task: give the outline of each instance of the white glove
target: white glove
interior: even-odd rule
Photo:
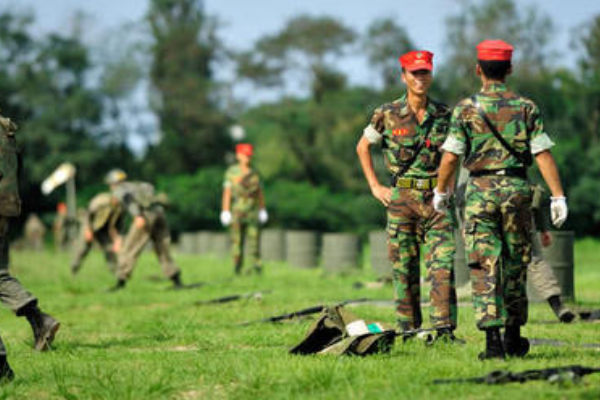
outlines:
[[[435,211],[439,212],[444,213],[447,211],[448,207],[448,202],[449,194],[447,193],[441,193],[437,191],[437,188],[435,188],[434,191],[433,206],[435,210]]]
[[[551,203],[550,207],[551,211],[551,219],[553,224],[558,228],[559,228],[563,225],[567,218],[568,212],[566,201],[566,197],[563,196],[559,197],[551,197]]]
[[[232,220],[232,215],[230,211],[222,211],[220,214],[220,220],[223,226],[229,226]]]
[[[262,224],[263,224],[267,223],[268,219],[268,213],[266,209],[264,208],[263,208],[259,210],[258,217],[258,221]]]

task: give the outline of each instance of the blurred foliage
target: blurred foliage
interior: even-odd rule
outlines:
[[[33,35],[34,15],[0,9],[0,108],[21,126],[18,134],[25,158],[22,192],[27,210],[52,211],[63,190],[46,198],[39,193],[39,184],[62,160],[77,163],[80,205],[105,188],[101,180],[106,171],[116,166],[126,169],[132,178],[152,181],[171,198],[170,221],[174,232],[220,228],[218,221],[223,174],[234,144],[227,131],[234,120],[245,128],[248,140],[256,145],[254,162],[264,179],[266,199],[273,226],[362,233],[384,227],[385,210],[372,198],[355,154],[355,146],[375,107],[402,96],[398,56],[416,45],[405,29],[390,18],[375,19],[362,33],[330,16],[300,15],[290,18],[281,29],[258,38],[248,49],[227,49],[218,35],[220,27],[215,17],[207,14],[202,0],[149,0],[148,16],[135,27],[124,27],[113,42],[107,40],[98,48],[83,42],[79,30],[40,37]],[[600,58],[600,15],[590,16],[590,20],[571,35],[579,55],[577,65],[567,68],[551,64],[554,24],[542,10],[521,6],[514,0],[460,0],[456,12],[447,19],[446,32],[449,57],[443,65],[437,64],[432,96],[451,105],[480,88],[474,72],[476,44],[484,38],[503,38],[516,46],[514,72],[508,83],[512,89],[534,100],[541,107],[548,132],[558,145],[552,150],[559,166],[571,208],[567,227],[582,235],[600,235]],[[367,88],[354,85],[339,66],[348,57],[363,59],[378,79]],[[227,90],[242,82],[250,82],[256,91],[278,91],[277,99],[260,103],[231,98]],[[131,122],[140,118],[139,94],[141,85],[151,86],[144,112],[153,113],[157,127]],[[133,155],[128,147],[132,136],[141,134],[150,145],[144,154]],[[387,180],[380,153],[374,153],[374,162],[382,183]],[[227,82],[219,82],[214,73],[221,68],[236,74]]]

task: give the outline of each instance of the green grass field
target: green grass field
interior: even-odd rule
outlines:
[[[152,253],[144,254],[127,289],[117,294],[104,293],[114,283],[99,253],[92,254],[76,278],[70,277],[68,254],[13,252],[12,271],[39,299],[42,309],[55,315],[62,323],[53,351],[39,354],[31,349],[31,331],[25,319],[15,317],[6,309],[2,312],[0,326],[16,376],[15,381],[0,389],[0,398],[33,399],[316,399],[528,399],[600,399],[600,374],[586,377],[580,384],[554,385],[544,382],[490,386],[460,384],[434,386],[429,383],[434,378],[477,376],[501,367],[517,371],[534,368],[578,364],[600,367],[599,350],[576,347],[576,343],[600,342],[600,324],[566,324],[548,323],[555,320],[546,304],[532,305],[525,336],[558,339],[574,343],[569,347],[535,347],[525,359],[482,363],[476,358],[483,345],[483,336],[475,328],[472,308],[468,306],[460,307],[458,335],[468,341],[465,346],[437,345],[429,349],[420,340],[404,344],[398,340],[392,353],[365,358],[318,356],[305,357],[288,355],[288,350],[301,339],[312,320],[307,320],[271,325],[235,326],[240,322],[323,303],[363,297],[386,299],[391,298],[391,288],[353,290],[353,282],[373,279],[367,271],[341,277],[325,276],[320,270],[296,270],[280,264],[267,264],[264,277],[244,276],[233,279],[228,261],[200,257],[175,255],[186,282],[213,281],[217,283],[196,290],[170,291],[168,282],[156,280],[161,271]],[[587,240],[576,245],[576,292],[579,308],[600,308],[600,266],[597,262],[600,242]],[[193,302],[220,296],[272,289],[261,301],[251,300],[212,306],[196,306]],[[363,305],[351,308],[355,313],[366,318],[390,322],[395,320],[392,308]]]

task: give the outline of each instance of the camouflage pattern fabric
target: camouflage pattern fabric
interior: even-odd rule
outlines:
[[[260,177],[257,172],[252,169],[245,175],[243,173],[239,163],[228,168],[225,175],[224,186],[231,189],[231,209],[233,221],[239,220],[247,222],[253,222],[258,220],[259,203],[261,186]]]
[[[411,330],[420,328],[422,323],[420,304],[420,261],[421,251],[424,255],[427,278],[431,282],[430,298],[430,322],[433,327],[457,327],[457,305],[453,267],[454,263],[455,245],[454,238],[455,216],[453,212],[442,214],[434,212],[432,205],[433,192],[410,189],[399,189],[392,192],[392,200],[388,213],[389,258],[392,264],[398,319],[402,330]]]
[[[420,253],[424,251],[428,278],[431,282],[431,298],[430,322],[433,327],[456,327],[457,313],[453,266],[455,249],[453,234],[456,219],[453,213],[441,214],[434,211],[432,206],[433,190],[401,189],[393,187],[391,204],[388,209],[388,240],[389,258],[392,263],[398,318],[401,330],[418,329],[422,323],[420,304]],[[397,101],[379,107],[374,113],[369,126],[365,130],[365,135],[371,143],[382,142],[385,163],[390,173],[394,176],[406,169],[403,178],[436,178],[441,157],[441,147],[446,138],[450,115],[448,106],[429,99],[425,115],[421,125],[410,108],[405,95]],[[410,164],[421,144],[421,150],[416,160]]]
[[[6,117],[0,116],[0,216],[12,217],[20,215],[21,209],[21,202],[18,190],[18,153],[15,135],[17,128],[16,124]]]
[[[517,153],[524,154],[551,147],[552,143],[544,131],[544,125],[538,108],[532,101],[507,90],[506,85],[497,83],[486,86],[475,97],[485,113],[502,136]],[[465,154],[464,166],[470,171],[490,170],[510,168],[521,168],[526,167],[506,150],[494,136],[492,132],[479,115],[473,104],[472,99],[468,98],[458,103],[453,112],[448,140],[444,145],[444,149],[460,155]],[[458,148],[463,151],[454,151]]]
[[[260,273],[262,269],[262,264],[260,256],[260,228],[258,222],[243,222],[238,219],[233,221],[231,225],[230,232],[232,240],[232,254],[236,273],[240,273],[243,267],[244,261],[244,252],[247,250],[251,258],[250,262],[253,269]]]
[[[144,182],[121,182],[114,189],[113,194],[132,216],[142,215],[146,209],[148,209],[155,205],[159,205],[161,204],[155,193],[155,189],[150,183]]]
[[[239,274],[243,267],[244,261],[245,245],[249,246],[248,253],[250,254],[252,267],[255,271],[260,272],[262,268],[262,263],[260,257],[260,225],[258,221],[258,217],[261,185],[258,173],[252,169],[244,176],[240,166],[237,164],[230,167],[226,172],[224,186],[231,189],[231,203],[232,221],[230,229],[230,233],[232,240],[232,255],[234,263],[235,272]]]
[[[94,233],[94,240],[90,242],[86,241],[82,231],[76,247],[75,255],[71,267],[72,271],[76,272],[80,270],[84,260],[92,249],[94,242],[98,243],[99,246],[103,253],[109,269],[113,274],[116,270],[117,262],[117,256],[113,249],[113,243],[107,229],[103,229]]]
[[[430,100],[428,102],[427,110],[422,124],[419,124],[416,117],[409,107],[405,95],[399,99],[391,103],[386,104],[376,109],[371,119],[370,126],[381,135],[382,145],[385,165],[392,175],[398,174],[406,163],[413,159],[420,142],[424,140],[425,132],[429,130],[428,138],[417,158],[402,176],[409,178],[419,178],[436,177],[441,156],[441,147],[446,139],[450,115],[450,111],[446,105]]]
[[[171,255],[170,248],[171,237],[167,221],[162,207],[158,206],[144,211],[144,217],[147,223],[143,229],[139,229],[132,223],[126,236],[123,243],[123,247],[118,255],[117,279],[126,280],[130,278],[138,258],[148,242],[152,241],[154,249],[165,276],[170,279],[179,273],[180,269],[176,266]]]
[[[484,328],[523,325],[527,322],[527,304],[526,287],[527,267],[531,258],[531,188],[528,182],[520,178],[491,176],[485,177],[471,178],[467,187],[465,215],[465,239],[468,264],[470,269],[473,294],[473,300],[478,328]]]

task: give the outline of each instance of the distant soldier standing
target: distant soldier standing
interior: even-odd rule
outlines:
[[[46,232],[46,228],[44,224],[36,214],[30,214],[25,223],[24,230],[26,245],[27,248],[32,249],[38,251],[43,249],[44,245],[44,237]]]
[[[10,119],[0,116],[0,251],[0,300],[18,316],[26,317],[32,328],[34,336],[34,349],[41,351],[48,350],[60,326],[59,322],[49,315],[42,312],[38,307],[38,299],[24,289],[20,282],[9,274],[9,218],[17,216],[21,213],[21,202],[18,191],[18,164],[17,146],[15,138],[15,134],[17,127]],[[10,368],[6,362],[6,353],[4,346],[0,343],[0,378],[12,375]]]
[[[531,259],[531,190],[526,171],[534,158],[553,195],[551,207],[553,224],[560,227],[567,218],[567,207],[555,162],[549,150],[554,144],[545,132],[539,109],[532,101],[509,91],[505,84],[506,77],[511,71],[512,46],[500,40],[486,40],[478,45],[478,61],[476,72],[483,84],[482,91],[462,101],[454,108],[449,135],[443,146],[445,152],[441,163],[439,177],[434,199],[435,210],[446,210],[449,195],[446,191],[453,176],[460,156],[464,156],[464,166],[471,172],[466,191],[465,220],[465,240],[478,328],[486,332],[486,348],[479,359],[502,358],[506,356],[524,356],[529,350],[529,341],[521,335],[520,328],[527,323],[527,307],[526,284],[527,266]],[[499,334],[502,327],[506,327],[503,339]]]
[[[561,289],[551,267],[544,258],[542,251],[542,247],[547,247],[551,245],[553,240],[552,235],[549,231],[549,227],[541,206],[544,189],[540,185],[535,185],[532,189],[532,208],[534,224],[532,231],[532,258],[528,268],[528,274],[532,284],[540,297],[546,300],[559,320],[565,323],[570,323],[575,319],[575,315],[563,302],[561,298]]]
[[[133,221],[124,240],[122,247],[118,253],[117,284],[111,289],[115,291],[124,288],[133,271],[136,261],[149,240],[153,242],[155,252],[163,270],[164,275],[173,282],[174,288],[182,288],[180,269],[175,265],[170,252],[170,244],[171,238],[164,208],[166,201],[156,194],[153,186],[146,182],[126,182],[127,175],[121,170],[116,169],[109,172],[106,178],[106,182],[111,188],[113,195],[120,203],[133,216]]]
[[[116,272],[117,258],[117,253],[121,245],[121,239],[120,232],[122,228],[124,217],[124,210],[120,202],[109,193],[100,193],[92,198],[85,215],[79,242],[71,268],[71,272],[75,275],[80,269],[83,261],[93,246],[94,242],[98,243],[104,254],[107,263],[111,272]]]
[[[236,158],[238,163],[226,170],[222,200],[222,211],[220,215],[220,220],[225,227],[231,224],[232,250],[235,274],[240,274],[244,263],[244,248],[247,243],[249,247],[249,252],[251,256],[252,270],[258,273],[262,273],[262,266],[260,256],[260,224],[265,224],[268,220],[268,215],[265,205],[264,196],[259,175],[251,166],[251,158],[253,154],[253,146],[245,143],[236,145]]]
[[[357,146],[357,151],[363,171],[373,194],[387,209],[387,229],[389,237],[389,257],[392,264],[399,326],[404,331],[419,329],[422,323],[420,304],[420,254],[424,253],[425,263],[431,283],[430,300],[430,323],[436,330],[435,339],[455,340],[453,332],[457,323],[457,312],[453,265],[455,250],[454,237],[455,217],[453,213],[437,213],[432,206],[433,190],[436,184],[442,144],[446,138],[450,115],[448,106],[428,98],[428,92],[432,82],[433,54],[427,51],[412,51],[401,56],[402,80],[406,85],[407,93],[397,100],[376,109]],[[382,146],[385,164],[391,175],[391,188],[380,184],[373,168],[370,147],[379,142]]]
[[[69,240],[67,229],[68,222],[68,212],[67,205],[62,202],[57,204],[56,214],[53,223],[53,231],[55,250],[63,250],[67,247]]]

